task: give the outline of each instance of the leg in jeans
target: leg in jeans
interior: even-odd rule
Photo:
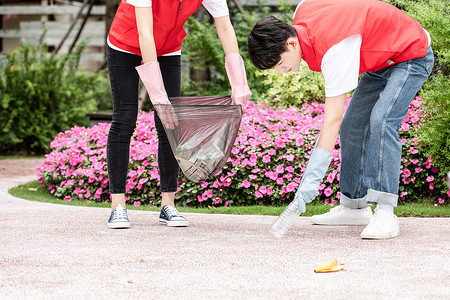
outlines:
[[[372,110],[378,99],[380,93],[386,84],[386,79],[376,73],[365,73],[361,78],[348,107],[343,119],[340,130],[341,156],[340,181],[341,197],[347,197],[351,199],[356,199],[364,196],[366,191],[362,191],[362,174],[364,165],[366,142],[369,131],[369,121]],[[359,204],[357,208],[363,208]]]
[[[126,182],[128,170],[130,140],[135,128],[136,124],[138,109],[138,90],[139,78],[135,69],[141,62],[141,57],[136,55],[126,53],[115,50],[108,47],[108,66],[111,86],[113,105],[113,118],[110,130],[108,135],[107,150],[107,161],[109,180],[109,187],[112,198],[112,210],[119,204],[125,207],[124,195],[126,190]]]
[[[425,57],[408,61],[386,68],[374,73],[379,77],[385,78],[386,86],[380,90],[378,98],[370,112],[370,116],[364,130],[362,141],[362,147],[359,153],[344,152],[342,157],[349,155],[342,163],[344,171],[348,171],[350,167],[343,164],[348,163],[358,164],[357,176],[350,177],[346,173],[341,179],[342,198],[341,203],[345,206],[351,208],[360,208],[365,207],[370,203],[375,203],[389,205],[394,207],[397,205],[402,143],[398,136],[400,125],[407,113],[410,104],[416,94],[429,75],[433,64],[433,54],[430,47]],[[352,123],[353,117],[347,110],[346,117],[348,124],[344,130],[348,130],[347,127],[360,127],[362,122]],[[364,82],[360,82],[358,89],[365,89]],[[345,137],[344,142],[348,137]]]
[[[165,205],[174,206],[174,199],[178,186],[179,170],[179,166],[174,156],[162,124],[155,110],[154,116],[158,135],[158,161],[160,176],[160,187],[162,198],[161,208]],[[181,58],[178,54],[177,56],[163,56],[158,58],[165,87],[168,97],[180,97],[181,71]]]

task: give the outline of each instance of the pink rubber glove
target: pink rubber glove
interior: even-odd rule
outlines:
[[[235,104],[245,106],[246,102],[251,97],[252,93],[251,93],[247,83],[246,73],[243,60],[241,56],[237,53],[229,53],[225,58],[225,66],[228,77],[232,90],[231,97]]]
[[[137,71],[149,95],[151,101],[159,117],[166,128],[173,130],[175,126],[178,126],[178,120],[171,104],[166,93],[158,61],[152,61],[135,68]]]

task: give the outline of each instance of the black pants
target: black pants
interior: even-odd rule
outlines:
[[[107,52],[107,56],[113,103],[113,118],[108,137],[107,148],[107,163],[109,179],[109,189],[111,194],[121,194],[126,192],[126,186],[130,148],[130,139],[135,129],[138,112],[138,98],[139,76],[135,67],[141,64],[142,57],[137,55],[130,54],[112,49],[108,47]],[[179,168],[172,152],[166,135],[161,122],[155,111],[155,122],[158,135],[158,159],[160,178],[160,192],[176,192],[178,186]],[[166,91],[169,97],[180,97],[181,69],[181,55],[169,56],[157,57],[161,70]]]

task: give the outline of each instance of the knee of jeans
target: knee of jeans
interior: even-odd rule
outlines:
[[[383,127],[383,123],[385,123],[385,121],[384,116],[379,116],[381,115],[377,114],[372,113],[372,114],[370,117],[369,123],[369,127],[370,133],[377,132],[381,132],[381,131]]]
[[[120,117],[114,118],[113,119],[111,125],[110,132],[119,136],[127,137],[127,138],[131,137],[134,132],[136,125],[137,116],[134,116],[130,114],[126,115],[126,114]]]

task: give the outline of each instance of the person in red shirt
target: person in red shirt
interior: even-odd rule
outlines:
[[[247,83],[244,64],[239,52],[236,37],[229,16],[226,0],[169,1],[165,0],[122,0],[115,16],[108,35],[107,57],[113,102],[113,118],[107,144],[107,161],[112,212],[108,224],[108,228],[129,228],[130,224],[125,207],[125,197],[130,145],[130,139],[135,129],[138,111],[138,87],[140,78],[148,92],[152,104],[170,104],[169,97],[180,97],[181,67],[181,46],[186,33],[183,28],[184,23],[202,4],[214,18],[217,32],[225,53],[225,66],[232,89],[231,96],[234,104],[244,105],[251,96]],[[159,223],[169,226],[188,226],[188,221],[175,209],[174,198],[178,187],[179,167],[174,157],[162,124],[172,129],[177,120],[155,112],[155,120],[158,136],[158,157],[161,197],[161,209]]]
[[[398,133],[402,121],[406,115],[411,102],[430,74],[434,61],[429,35],[420,24],[392,5],[374,0],[304,0],[297,6],[292,27],[274,17],[266,17],[257,22],[248,35],[247,46],[250,58],[256,67],[262,69],[276,68],[280,73],[299,70],[302,58],[311,70],[323,73],[325,81],[325,117],[316,145],[312,153],[295,197],[301,212],[305,211],[305,203],[311,202],[318,194],[318,187],[332,159],[331,153],[340,133],[341,153],[340,187],[341,193],[340,205],[325,214],[311,217],[312,223],[326,225],[367,225],[361,234],[361,238],[376,239],[396,237],[400,232],[394,208],[397,204],[402,146]],[[347,98],[346,94],[354,89],[351,101],[344,116],[344,104]],[[375,214],[370,210],[369,204],[376,204]]]

